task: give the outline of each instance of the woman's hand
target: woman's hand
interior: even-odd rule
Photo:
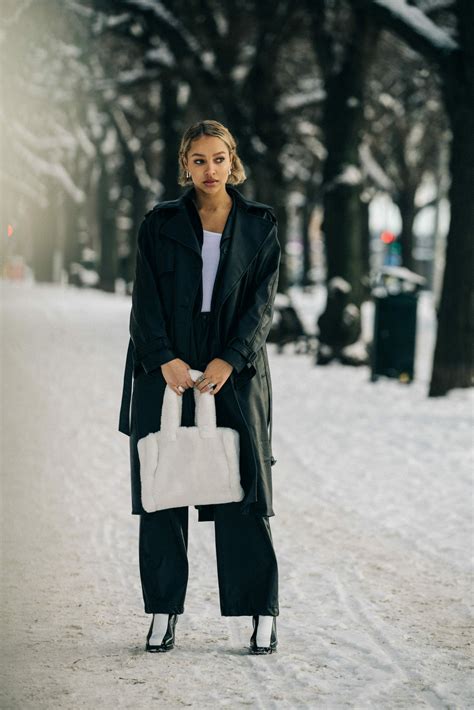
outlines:
[[[167,385],[168,384],[178,395],[184,394],[177,388],[180,384],[185,390],[191,387],[194,387],[194,382],[189,373],[190,366],[178,357],[160,366]]]
[[[218,393],[229,377],[233,369],[232,365],[226,361],[220,358],[214,358],[207,366],[203,374],[204,378],[198,383],[194,384],[195,387],[199,389],[200,392],[208,392],[214,395]],[[209,383],[213,383],[217,386],[213,388],[209,388]]]

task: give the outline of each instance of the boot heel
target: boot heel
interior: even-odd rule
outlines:
[[[273,617],[270,646],[257,646],[256,639],[257,635],[259,616],[254,616],[252,617],[254,628],[253,633],[250,640],[250,644],[249,648],[250,654],[259,655],[265,655],[277,652],[278,638],[277,640],[276,616]]]
[[[165,652],[174,648],[175,640],[175,628],[178,616],[177,614],[169,614],[167,629],[163,637],[161,644],[150,644],[149,641],[153,631],[154,615],[153,615],[150,627],[146,639],[146,651],[155,653],[158,652]]]

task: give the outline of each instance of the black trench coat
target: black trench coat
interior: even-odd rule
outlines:
[[[246,199],[234,186],[226,185],[227,192],[234,200],[220,243],[220,259],[212,296],[210,334],[210,358],[219,357],[233,364],[232,374],[215,397],[217,425],[234,428],[240,434],[240,474],[245,496],[241,504],[241,513],[273,516],[271,467],[275,462],[271,449],[272,389],[266,346],[266,341],[271,325],[278,280],[281,250],[277,235],[277,221],[271,206]],[[192,185],[177,199],[159,203],[145,216],[138,233],[136,267],[130,318],[130,337],[124,376],[119,430],[130,437],[130,451],[132,514],[142,514],[139,462],[137,440],[160,429],[161,410],[166,383],[160,366],[177,356],[189,363],[193,313],[202,298],[202,225],[192,199],[195,190]],[[200,520],[213,520],[213,506],[197,506]],[[194,389],[188,388],[182,396],[192,399],[192,411],[194,415]],[[194,425],[194,418],[185,422],[185,402],[183,398],[183,426]]]

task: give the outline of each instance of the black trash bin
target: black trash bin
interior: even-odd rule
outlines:
[[[371,351],[371,381],[376,381],[380,375],[396,378],[403,382],[408,383],[414,379],[414,371],[418,292],[427,280],[403,267],[387,266],[379,271],[373,282],[372,295],[375,307],[373,340]]]

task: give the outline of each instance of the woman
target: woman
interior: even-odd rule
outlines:
[[[240,435],[240,476],[245,495],[242,502],[198,507],[199,521],[214,520],[221,615],[250,615],[254,623],[249,652],[261,654],[272,653],[277,647],[278,571],[268,517],[273,516],[271,467],[275,462],[271,448],[272,389],[265,342],[270,329],[281,253],[277,235],[277,224],[271,206],[248,200],[234,187],[246,179],[233,136],[223,125],[210,119],[193,124],[183,135],[179,152],[179,184],[189,187],[179,199],[158,203],[145,217],[139,229],[136,266],[130,321],[130,338],[124,381],[119,430],[130,436],[132,514],[140,515],[139,540],[139,563],[145,610],[153,615],[145,646],[149,652],[173,649],[177,616],[183,612],[188,576],[188,507],[181,507],[148,513],[142,508],[137,440],[160,429],[161,408],[166,383],[182,398],[182,426],[194,426],[194,388],[214,394],[217,426],[234,428]],[[188,369],[202,370],[203,375],[194,383]]]

